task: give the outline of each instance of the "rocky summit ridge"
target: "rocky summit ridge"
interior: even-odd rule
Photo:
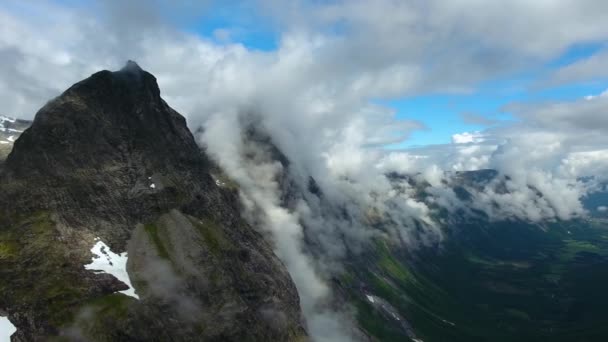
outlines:
[[[17,139],[0,172],[0,314],[6,315],[17,329],[12,341],[189,341],[194,340],[227,341],[298,341],[307,339],[296,289],[286,269],[260,234],[241,218],[238,194],[234,188],[215,181],[212,174],[218,170],[197,145],[184,119],[162,99],[155,77],[130,61],[120,72],[101,71],[74,85],[40,109],[30,127]],[[85,267],[119,255],[125,258],[129,284],[106,272]],[[131,287],[136,296],[122,294]],[[108,260],[110,267],[118,267]]]

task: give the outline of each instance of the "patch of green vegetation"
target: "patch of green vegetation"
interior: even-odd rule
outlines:
[[[212,175],[216,182],[220,187],[223,187],[232,190],[238,190],[239,188],[238,184],[229,177],[224,173],[218,170],[218,172],[214,172]]]
[[[65,241],[48,212],[39,212],[26,216],[11,218],[14,224],[4,229],[0,235],[0,292],[7,296],[9,305],[21,305],[36,311],[42,317],[47,317],[49,324],[56,326],[61,326],[70,321],[73,316],[72,308],[78,304],[86,295],[87,291],[78,270],[68,267],[73,250],[69,243]]]
[[[144,225],[144,228],[154,245],[157,251],[159,256],[164,259],[170,260],[170,255],[162,239],[159,231],[159,227],[156,224],[150,223]]]
[[[390,303],[412,326],[417,336],[426,341],[487,341],[506,342],[515,340],[528,342],[546,340],[559,342],[574,341],[603,341],[608,334],[608,313],[605,309],[608,304],[608,296],[604,295],[608,280],[608,242],[606,238],[608,225],[581,220],[552,223],[544,230],[535,225],[519,222],[471,222],[455,228],[459,233],[446,238],[440,249],[424,248],[416,252],[416,259],[410,259],[397,246],[391,247],[387,242],[375,241],[375,254],[354,263],[347,271],[355,277],[354,284],[364,283],[368,291]],[[377,326],[383,319],[388,327],[391,323],[390,318],[368,312],[370,307],[359,304],[364,298],[358,286],[351,290],[360,323],[369,334],[382,341],[393,341],[398,339],[384,335]]]
[[[530,316],[526,313],[522,311],[515,309],[506,309],[505,312],[510,316],[514,317],[514,318],[523,320],[527,321],[531,321],[531,320]]]
[[[400,264],[391,254],[389,249],[384,241],[377,241],[376,244],[378,252],[380,256],[378,263],[380,267],[393,277],[400,281],[405,282],[413,280],[410,275],[407,269]]]
[[[211,253],[218,255],[224,250],[230,249],[231,245],[225,237],[223,232],[220,226],[216,223],[208,219],[203,219],[199,220],[190,216],[189,219],[193,226],[199,231]]]
[[[568,262],[574,259],[578,253],[582,252],[586,252],[599,254],[604,253],[605,255],[608,251],[603,251],[598,247],[594,244],[588,241],[585,241],[570,239],[563,240],[566,244],[563,250],[558,256],[561,262]]]
[[[115,332],[119,331],[118,327],[128,319],[131,305],[136,300],[119,292],[112,294],[97,298],[83,305],[74,320],[72,327],[77,329],[80,333],[86,337],[96,341],[115,341],[118,337]]]
[[[9,241],[5,240],[0,237],[0,260],[12,258],[16,256],[18,252],[19,245],[14,241]]]
[[[363,329],[376,338],[382,341],[411,341],[402,330],[397,326],[388,322],[385,317],[380,314],[380,312],[367,302],[363,300],[357,299],[355,303],[354,303],[357,310],[357,319],[361,324]]]
[[[345,271],[340,274],[340,278],[341,282],[347,286],[352,286],[354,285],[356,280],[355,276],[352,273]]]
[[[87,305],[91,307],[95,311],[97,315],[103,317],[107,317],[124,318],[128,313],[128,309],[131,303],[136,302],[133,298],[121,293],[115,293],[91,300]]]
[[[395,305],[401,303],[403,294],[401,294],[398,288],[393,287],[387,280],[376,274],[368,276],[369,281],[370,280],[374,290],[374,294],[375,294],[387,300]]]
[[[478,256],[471,253],[468,253],[467,257],[468,261],[487,267],[494,268],[505,267],[509,267],[525,269],[530,268],[530,263],[526,261],[499,260],[484,258]]]

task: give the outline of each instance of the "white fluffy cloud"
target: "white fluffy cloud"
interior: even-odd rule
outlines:
[[[459,133],[452,135],[452,142],[456,144],[478,143],[483,142],[484,140],[484,136],[482,133],[478,132],[462,132],[464,133]]]
[[[580,200],[588,191],[594,191],[598,182],[605,182],[608,178],[608,140],[604,134],[608,129],[608,123],[605,119],[608,108],[608,99],[603,92],[575,100],[546,103],[513,104],[506,107],[519,120],[500,124],[484,132],[462,133],[453,136],[453,143],[449,145],[430,146],[413,150],[387,152],[378,164],[381,170],[411,173],[420,172],[435,189],[428,190],[434,195],[450,195],[444,188],[446,180],[450,184],[454,174],[445,171],[464,171],[488,168],[497,170],[508,179],[499,178],[482,189],[470,189],[474,198],[473,207],[486,213],[493,219],[504,219],[515,218],[523,220],[566,219],[587,214]],[[445,203],[448,198],[435,200]]]

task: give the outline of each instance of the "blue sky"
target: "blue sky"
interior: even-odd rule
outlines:
[[[563,66],[574,63],[590,56],[602,49],[601,44],[579,44],[571,47],[560,56],[542,65],[535,65],[528,70],[519,71],[517,75],[508,75],[479,84],[468,94],[435,94],[376,101],[395,110],[398,118],[417,120],[425,125],[426,129],[414,132],[408,141],[390,147],[403,148],[425,145],[450,143],[453,134],[469,131],[478,131],[490,127],[486,124],[476,124],[464,121],[461,114],[469,113],[497,121],[513,120],[510,114],[504,111],[505,105],[515,102],[554,101],[571,100],[593,94],[597,94],[608,88],[608,80],[600,80],[593,82],[563,85],[555,87],[540,87],[536,85],[543,77]],[[220,43],[215,32],[222,30],[231,31],[230,42],[242,44],[252,50],[271,51],[277,48],[281,34],[265,18],[261,17],[257,8],[251,2],[229,1],[222,3],[215,3],[207,8],[203,15],[193,20],[181,23],[185,30]]]
[[[574,100],[589,95],[599,94],[608,87],[608,82],[583,83],[566,85],[543,89],[534,89],[534,82],[538,79],[532,77],[528,79],[502,79],[480,85],[470,94],[441,94],[420,96],[382,102],[395,109],[399,118],[414,119],[424,123],[427,129],[414,132],[409,140],[394,147],[409,147],[421,145],[450,143],[452,134],[474,131],[479,131],[489,127],[489,125],[468,123],[463,120],[462,114],[469,113],[485,117],[491,120],[506,121],[515,119],[503,107],[514,102],[541,102]]]
[[[411,138],[403,143],[393,146],[397,148],[449,143],[453,134],[469,131],[480,131],[489,127],[489,125],[467,123],[462,117],[462,113],[470,113],[485,117],[491,120],[501,121],[516,120],[503,107],[514,102],[545,102],[574,100],[589,95],[599,94],[608,87],[608,80],[563,85],[554,87],[540,87],[535,84],[545,75],[559,68],[586,58],[597,52],[602,47],[598,45],[582,45],[572,47],[558,58],[543,65],[519,74],[479,84],[474,91],[469,94],[439,94],[406,98],[383,102],[389,106],[395,109],[399,118],[406,118],[418,120],[428,127],[424,130],[414,132]]]
[[[273,29],[273,25],[268,22],[267,18],[262,17],[257,6],[253,2],[237,1],[227,1],[223,2],[218,2],[208,6],[196,17],[186,21],[181,18],[175,18],[175,22],[185,30],[213,40],[218,43],[222,43],[215,35],[216,30],[226,30],[230,32],[230,42],[240,43],[251,49],[266,51],[271,51],[277,48],[279,36],[277,32]]]

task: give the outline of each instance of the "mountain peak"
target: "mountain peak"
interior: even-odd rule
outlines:
[[[149,164],[161,165],[172,161],[177,166],[198,153],[198,148],[186,124],[185,118],[171,108],[162,100],[156,79],[153,75],[143,70],[134,61],[129,61],[123,69],[115,72],[101,71],[74,85],[58,97],[49,102],[37,113],[32,125],[15,143],[13,151],[7,160],[8,170],[30,173],[43,167],[47,172],[62,174],[70,169],[78,168],[87,163],[100,164],[107,163],[111,159],[125,158],[124,153],[136,151],[148,155]],[[56,168],[40,165],[41,160],[52,158]]]
[[[160,90],[155,76],[141,68],[136,62],[129,60],[124,67],[116,71],[103,70],[95,73],[88,78],[81,81],[75,84],[67,90],[61,96],[50,102],[51,104],[58,99],[65,98],[70,96],[91,98],[101,100],[116,100],[121,97],[123,101],[128,100],[133,103],[138,102],[142,103],[151,102],[157,106],[161,106],[163,102],[160,95]],[[48,106],[44,106],[41,111],[42,111]],[[113,97],[113,99],[108,99],[108,97]]]
[[[136,62],[132,60],[128,60],[124,67],[121,70],[123,71],[140,73],[144,71],[143,70]]]
[[[16,328],[19,341],[43,341],[62,334],[64,328],[78,327],[86,341],[130,340],[296,341],[305,340],[306,333],[301,317],[297,290],[284,266],[273,252],[271,245],[241,217],[238,191],[214,181],[211,163],[197,144],[183,117],[163,101],[154,76],[130,62],[120,71],[101,71],[74,85],[39,111],[30,127],[16,140],[13,150],[0,171],[0,247],[11,246],[10,253],[0,253],[0,317],[4,310]],[[99,273],[87,267],[96,256],[95,248],[101,241],[108,251],[129,258],[124,262],[130,285],[110,273]],[[119,293],[132,286],[141,301]]]

